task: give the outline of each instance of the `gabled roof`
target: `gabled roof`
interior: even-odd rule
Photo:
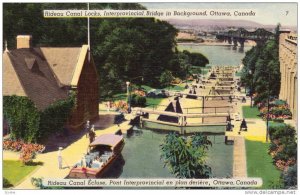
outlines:
[[[70,86],[77,86],[82,69],[87,56],[88,48],[87,44],[80,47],[62,48],[50,47],[16,49],[3,53],[3,82],[3,95],[12,95],[27,96],[34,102],[38,109],[42,110],[52,103],[58,100],[67,98],[68,90]]]
[[[85,46],[81,47],[67,47],[69,48],[61,47],[44,47],[38,48],[40,53],[44,56],[49,65],[58,79],[61,83],[61,84],[70,86],[71,85],[77,85],[78,80],[78,78],[76,84],[72,83],[75,71],[84,64],[84,59],[82,62],[81,57],[82,53],[86,53],[85,48],[88,46]],[[82,67],[80,69],[79,75],[80,75]]]
[[[52,103],[58,100],[67,98],[67,92],[62,88],[60,88],[55,77],[54,76],[52,71],[48,64],[43,57],[33,49],[17,49],[5,53],[4,56],[8,57],[10,63],[5,63],[4,67],[8,69],[8,70],[13,69],[14,71],[9,72],[4,70],[4,75],[5,79],[3,85],[3,95],[17,95],[22,91],[26,92],[26,96],[33,101],[39,110],[43,110]],[[12,91],[11,88],[18,89],[20,88],[19,82],[23,88],[18,91]],[[18,79],[16,83],[14,83],[16,79],[12,77],[12,75],[17,75]]]
[[[19,96],[26,96],[26,94],[21,83],[17,74],[14,68],[11,63],[10,59],[7,52],[6,51],[3,55],[3,95],[8,95],[13,94]]]

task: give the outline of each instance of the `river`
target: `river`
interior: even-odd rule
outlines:
[[[233,46],[229,45],[217,45],[219,46],[214,45],[210,45],[190,44],[179,44],[177,48],[179,49],[179,51],[187,50],[191,52],[196,52],[201,53],[206,56],[209,60],[209,65],[232,65],[236,66],[241,64],[241,61],[245,55],[245,52],[251,49],[251,47],[249,46],[245,46],[243,51],[239,51],[239,47],[235,50],[234,51]]]

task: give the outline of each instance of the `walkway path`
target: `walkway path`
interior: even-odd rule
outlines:
[[[246,155],[245,144],[245,140],[243,136],[236,136],[235,138],[234,136],[233,162],[233,178],[243,178],[247,177],[247,172]]]
[[[38,154],[36,159],[33,161],[38,162],[43,162],[44,164],[36,171],[31,175],[27,176],[25,180],[17,186],[16,185],[15,189],[33,189],[34,187],[31,183],[31,177],[40,178],[65,178],[68,174],[70,170],[70,167],[80,160],[83,154],[86,153],[89,142],[89,138],[84,135],[82,137],[73,143],[62,150],[63,162],[63,169],[58,169],[57,151],[40,154]],[[98,136],[102,134],[114,133],[124,126],[125,127],[129,121],[125,121],[123,125],[122,123],[119,128],[117,125],[110,124],[106,124],[110,126],[106,129],[100,130],[96,130],[96,135]],[[7,151],[3,151],[3,159],[13,159],[18,160],[18,153]]]

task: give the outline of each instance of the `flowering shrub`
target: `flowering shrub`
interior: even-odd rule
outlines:
[[[279,170],[284,170],[289,169],[287,168],[296,164],[297,158],[297,144],[295,136],[296,134],[295,128],[289,125],[286,125],[282,126],[270,127],[270,132],[269,130],[271,142],[269,148],[269,153],[272,157],[273,158],[273,162]]]
[[[41,153],[45,150],[45,146],[38,144],[33,144],[31,143],[27,144],[22,141],[15,141],[11,140],[7,139],[9,140],[4,140],[3,143],[3,149],[5,150],[9,150],[17,152],[21,151],[24,147],[29,147],[35,152]]]
[[[23,164],[27,164],[31,162],[32,162],[32,161],[35,157],[36,153],[35,151],[35,147],[31,144],[24,144],[21,151],[20,155],[20,159]]]
[[[119,111],[126,113],[128,112],[128,103],[122,100],[114,102],[114,107]]]
[[[288,107],[288,105],[276,105],[272,104],[270,105],[269,114],[269,118],[273,120],[276,119],[290,119],[292,118],[292,114]],[[267,106],[261,103],[258,104],[258,105],[261,115],[264,120],[266,120],[267,116]]]
[[[134,90],[134,94],[138,96],[145,97],[146,95],[146,93],[144,91],[140,90]]]
[[[179,78],[175,78],[175,79],[171,81],[171,84],[179,84],[183,81]]]

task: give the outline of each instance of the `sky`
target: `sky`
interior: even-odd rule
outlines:
[[[206,3],[202,2],[196,3],[183,3],[179,2],[175,3],[159,3],[140,3],[148,9],[172,9],[170,10],[177,9],[199,9],[203,10],[207,9],[211,10],[212,9],[223,9],[227,10],[230,9],[235,10],[239,10],[243,9],[252,10],[256,12],[256,16],[252,17],[247,16],[241,17],[227,17],[221,16],[216,18],[216,17],[207,16],[206,19],[240,19],[253,21],[261,24],[268,25],[276,25],[277,23],[281,23],[281,25],[288,26],[297,26],[297,3],[261,3],[257,2],[253,3],[224,3],[226,2],[218,3]]]

